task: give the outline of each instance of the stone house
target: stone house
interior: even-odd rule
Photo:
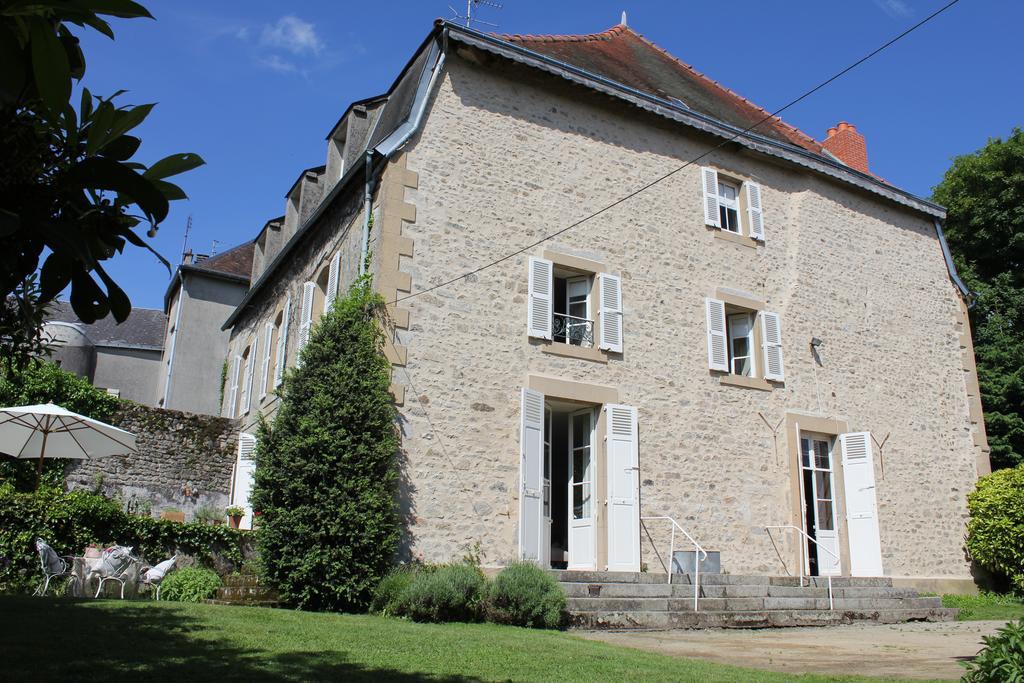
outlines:
[[[818,575],[881,576],[953,590],[970,586],[970,570],[961,548],[967,514],[965,496],[989,465],[966,309],[969,294],[956,275],[940,229],[945,210],[870,174],[864,139],[852,125],[839,124],[820,143],[698,72],[623,25],[590,36],[494,36],[439,20],[385,95],[353,103],[329,135],[326,164],[303,171],[287,194],[285,216],[258,237],[250,289],[223,327],[230,332],[228,385],[221,413],[242,423],[233,499],[247,501],[256,416],[274,414],[283,368],[293,365],[318,316],[359,274],[367,252],[375,286],[389,302],[393,328],[387,348],[402,433],[407,556],[446,562],[477,543],[489,567],[523,557],[554,568],[664,571],[673,525],[720,556],[722,568],[733,573],[794,573],[799,562]],[[677,549],[694,550],[677,529]]]

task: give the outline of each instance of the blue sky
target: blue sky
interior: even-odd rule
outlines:
[[[200,252],[221,251],[253,237],[267,219],[283,213],[284,195],[301,169],[325,162],[325,136],[349,102],[385,91],[438,16],[450,17],[449,0],[389,0],[385,2],[308,2],[143,0],[157,21],[115,21],[116,42],[80,31],[89,67],[84,83],[97,95],[127,88],[122,103],[159,103],[142,128],[140,159],[148,163],[174,152],[197,152],[208,165],[179,178],[190,200],[176,203],[153,244],[172,263],[179,261],[187,216],[194,217],[190,246]],[[943,15],[782,116],[818,140],[839,120],[850,120],[866,137],[872,170],[896,185],[927,197],[955,155],[967,153],[1021,125],[1024,109],[1019,28],[1024,22],[1024,3],[995,0],[963,0]],[[590,33],[616,25],[624,9],[631,27],[706,74],[772,111],[942,6],[946,0],[739,0],[733,3],[639,2],[632,0],[503,0],[502,10],[483,8],[478,15],[506,33]],[[129,247],[109,268],[137,306],[159,307],[170,276],[147,252]]]

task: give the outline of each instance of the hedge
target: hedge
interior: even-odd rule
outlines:
[[[999,470],[979,480],[976,489],[968,495],[968,508],[971,515],[966,543],[966,548],[972,560],[994,574],[1008,579],[1016,593],[1024,593],[1024,464],[1014,468]]]
[[[185,524],[129,514],[123,511],[120,504],[97,494],[81,491],[64,492],[55,488],[45,487],[34,493],[21,493],[7,483],[0,485],[0,593],[30,593],[38,584],[40,573],[39,559],[33,543],[41,537],[61,555],[80,555],[89,544],[110,545],[116,543],[134,548],[134,554],[154,564],[178,552],[194,556],[200,563],[212,566],[217,555],[236,567],[243,561],[244,533],[226,527],[192,523]]]

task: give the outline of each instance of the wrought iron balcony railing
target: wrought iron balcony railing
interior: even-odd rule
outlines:
[[[554,340],[561,342],[584,347],[592,347],[594,343],[593,328],[593,321],[591,320],[561,313],[554,313],[552,330]]]

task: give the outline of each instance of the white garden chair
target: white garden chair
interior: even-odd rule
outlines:
[[[45,542],[41,539],[37,539],[35,543],[39,555],[44,578],[43,582],[33,595],[45,596],[52,579],[63,576],[72,576],[73,559],[69,556],[64,557],[60,556]]]
[[[132,548],[123,546],[113,546],[104,550],[99,565],[90,572],[90,576],[99,576],[99,582],[95,596],[99,597],[102,591],[104,583],[108,581],[115,581],[121,584],[120,597],[124,599],[124,589],[126,582],[137,579],[137,568],[142,562],[131,554]]]
[[[175,568],[176,557],[164,561],[149,569],[143,574],[143,583],[152,586],[156,585],[155,597],[156,601],[160,599],[160,590],[163,579]]]

